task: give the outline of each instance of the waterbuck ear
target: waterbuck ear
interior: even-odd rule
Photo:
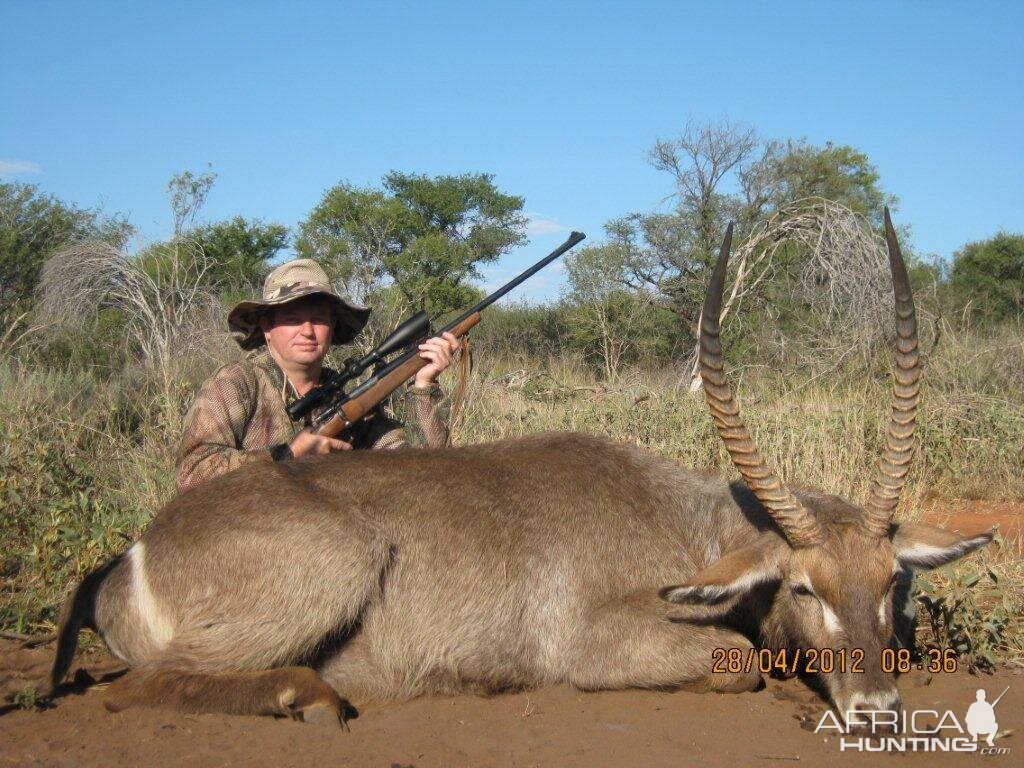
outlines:
[[[930,569],[950,563],[989,543],[994,536],[991,532],[970,536],[965,536],[932,526],[918,523],[905,523],[899,525],[893,537],[893,544],[896,560],[900,566],[909,568]]]
[[[750,546],[731,551],[681,585],[666,587],[659,592],[662,598],[672,603],[713,604],[747,591],[760,584],[782,578],[776,553],[754,546]]]

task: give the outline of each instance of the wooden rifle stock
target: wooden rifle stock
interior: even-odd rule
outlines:
[[[354,395],[343,403],[333,417],[315,429],[314,433],[333,438],[341,434],[345,428],[362,418],[406,381],[415,376],[418,371],[427,365],[428,361],[420,357],[418,348],[408,355],[406,359],[399,361],[393,369],[374,382],[363,392]],[[448,331],[461,340],[483,317],[480,312],[474,312]]]

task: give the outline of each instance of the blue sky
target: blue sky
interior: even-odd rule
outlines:
[[[502,190],[526,197],[525,209],[536,217],[530,243],[487,273],[493,283],[549,251],[573,228],[600,240],[604,221],[628,212],[654,210],[672,190],[669,177],[648,167],[645,154],[656,139],[677,136],[688,119],[746,121],[766,137],[850,144],[866,152],[879,169],[884,188],[900,198],[897,223],[912,225],[914,248],[947,257],[966,242],[1024,228],[1024,55],[1021,50],[1024,3],[862,2],[689,3],[685,2],[448,2],[333,3],[319,2],[58,2],[6,0],[0,4],[0,178],[30,182],[63,199],[126,213],[148,241],[166,236],[171,228],[165,185],[176,171],[213,169],[219,176],[204,212],[210,221],[240,214],[294,226],[339,181],[372,185],[391,169],[428,174],[490,172]],[[560,275],[550,271],[524,294],[536,298],[555,296]]]

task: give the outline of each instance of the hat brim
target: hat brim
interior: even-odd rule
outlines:
[[[312,295],[319,295],[329,300],[335,319],[331,343],[337,345],[349,342],[364,328],[372,310],[348,301],[338,295],[313,286],[295,290],[278,299],[255,301],[244,301],[235,306],[228,315],[228,325],[232,336],[242,349],[249,351],[265,344],[265,339],[260,323],[260,318],[269,310]]]

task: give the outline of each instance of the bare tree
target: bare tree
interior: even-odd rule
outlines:
[[[885,338],[892,300],[884,241],[864,217],[838,202],[818,198],[797,201],[779,210],[751,232],[748,238],[733,250],[727,291],[720,318],[721,324],[769,281],[779,277],[782,258],[796,267],[789,284],[793,298],[803,305],[820,321],[818,337],[843,338],[847,347],[832,359],[840,361],[856,348],[869,349]],[[695,348],[689,389],[695,393],[701,386]]]
[[[677,316],[682,327],[695,335],[700,301],[722,230],[743,206],[743,199],[724,190],[730,182],[739,183],[754,160],[754,154],[760,144],[754,129],[736,122],[697,123],[690,121],[679,138],[657,141],[647,157],[654,168],[671,173],[676,188],[666,199],[674,202],[674,209],[668,213],[632,214],[610,222],[605,228],[610,240],[624,251],[626,258],[625,280],[635,289],[654,294],[662,305]]]
[[[693,247],[700,260],[706,263],[715,252],[723,225],[723,218],[731,206],[727,198],[720,190],[721,183],[735,170],[741,170],[759,145],[759,140],[754,128],[730,121],[698,123],[690,121],[680,136],[673,140],[658,140],[649,153],[649,160],[655,168],[672,174],[676,187],[677,211],[690,221],[694,234]]]

